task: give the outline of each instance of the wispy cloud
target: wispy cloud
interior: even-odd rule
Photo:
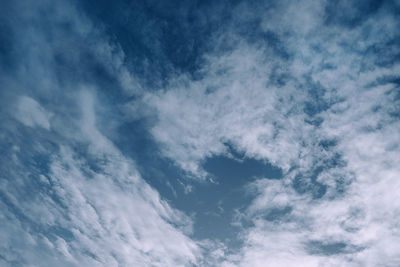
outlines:
[[[400,264],[399,205],[400,175],[399,72],[399,4],[391,1],[376,2],[339,1],[337,6],[327,2],[299,1],[295,3],[289,1],[228,4],[231,10],[222,20],[196,13],[202,24],[198,27],[210,30],[207,48],[189,65],[187,57],[179,59],[179,51],[171,52],[171,47],[186,47],[181,44],[162,47],[160,29],[150,36],[156,40],[148,47],[156,49],[154,65],[166,60],[164,69],[153,75],[153,83],[143,81],[143,69],[154,69],[127,57],[127,40],[121,41],[107,33],[107,26],[97,24],[86,16],[77,3],[41,1],[36,5],[23,1],[4,5],[10,14],[1,19],[2,25],[14,34],[7,39],[16,50],[8,55],[9,69],[0,64],[1,99],[2,104],[0,144],[3,152],[0,162],[0,220],[5,223],[0,227],[0,262],[6,265],[77,266],[396,266]],[[157,146],[153,157],[167,157],[184,173],[177,181],[188,195],[196,193],[196,183],[188,185],[182,176],[207,183],[214,180],[204,167],[206,160],[216,156],[232,157],[232,149],[243,155],[242,162],[250,158],[271,163],[282,171],[282,179],[268,179],[268,173],[247,184],[244,189],[251,198],[249,206],[236,209],[233,224],[242,243],[236,251],[217,239],[194,240],[192,236],[196,215],[191,217],[176,209],[142,178],[138,170],[153,166],[139,166],[112,142],[118,139],[118,127],[128,120],[147,120],[146,131]],[[180,192],[166,181],[177,200]],[[182,13],[189,14],[190,7],[184,7]],[[216,7],[216,17],[224,10]]]
[[[49,120],[51,115],[46,112],[40,105],[40,104],[33,99],[25,96],[20,96],[19,100],[15,109],[17,111],[15,115],[17,119],[25,125],[31,127],[35,126],[39,126],[44,128],[48,130],[50,129],[50,124]]]
[[[203,79],[193,81],[182,76],[172,82],[166,91],[150,97],[149,103],[158,111],[159,122],[152,130],[153,135],[161,144],[165,154],[174,159],[180,167],[198,177],[207,176],[201,166],[204,159],[212,155],[228,153],[224,143],[229,142],[248,157],[265,159],[282,168],[285,173],[284,179],[277,181],[259,181],[254,184],[258,192],[252,204],[241,218],[252,222],[254,226],[244,229],[244,246],[238,260],[230,263],[245,266],[276,266],[363,265],[370,266],[384,264],[391,266],[399,263],[397,214],[399,209],[396,199],[399,150],[399,133],[397,82],[390,77],[397,77],[398,63],[394,41],[399,36],[397,19],[390,11],[390,2],[371,12],[356,13],[365,6],[349,5],[355,21],[344,24],[336,23],[336,9],[328,5],[303,1],[299,11],[296,5],[285,3],[256,10],[247,4],[243,7],[252,14],[245,17],[246,12],[238,12],[238,20],[244,22],[253,20],[255,16],[260,16],[255,28],[262,33],[273,32],[263,44],[258,40],[247,42],[240,30],[228,28],[217,40],[237,40],[228,51],[219,50],[208,56],[202,71]],[[276,42],[277,37],[290,59],[282,59],[275,46]],[[386,46],[390,50],[386,53],[370,53],[371,49]]]
[[[136,94],[133,79],[121,62],[123,58],[120,51],[111,45],[71,4],[42,1],[36,5],[23,2],[9,5],[18,11],[17,17],[28,24],[24,26],[12,24],[16,35],[25,36],[14,40],[21,54],[15,58],[17,67],[10,71],[9,79],[3,79],[4,86],[15,86],[17,90],[4,92],[6,106],[5,111],[13,116],[3,118],[1,147],[2,151],[0,200],[2,225],[0,229],[1,242],[0,249],[0,265],[12,266],[184,266],[196,263],[201,253],[200,247],[188,237],[192,230],[192,219],[173,208],[152,188],[142,179],[135,166],[135,162],[125,157],[101,131],[97,126],[100,120],[96,114],[107,111],[107,103],[100,99],[102,83],[97,78],[80,73],[92,71],[90,64],[83,63],[83,52],[89,57],[99,56],[98,64],[120,80],[116,87],[127,95]],[[91,46],[88,50],[79,47],[79,43],[91,39]],[[50,28],[38,26],[45,23]],[[81,68],[77,72],[70,68]],[[69,52],[65,49],[77,49]]]

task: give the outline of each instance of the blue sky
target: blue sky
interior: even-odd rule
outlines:
[[[52,1],[4,0],[0,13],[0,266],[340,266],[400,266],[400,1],[395,1],[179,1]]]

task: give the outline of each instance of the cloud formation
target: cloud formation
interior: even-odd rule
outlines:
[[[0,52],[8,64],[0,63],[1,109],[0,211],[1,227],[0,262],[6,266],[300,266],[398,266],[400,262],[399,192],[400,188],[399,59],[400,45],[399,4],[395,1],[340,1],[335,5],[327,1],[240,2],[200,6],[188,4],[155,5],[150,3],[130,5],[117,3],[115,9],[124,14],[123,19],[104,18],[87,10],[93,3],[41,1],[37,4],[6,1],[0,19],[1,35]],[[186,201],[174,185],[186,188],[184,195],[195,194],[201,184],[221,182],[204,168],[206,161],[218,156],[240,161],[255,160],[273,165],[282,175],[274,179],[267,173],[240,184],[251,201],[232,208],[235,215],[231,222],[238,230],[234,237],[241,241],[240,247],[234,249],[216,237],[199,240],[195,236],[200,210],[186,213],[174,207],[180,201]],[[137,138],[138,131],[123,133],[133,136],[121,137],[121,124],[144,121],[143,139],[155,142],[150,159],[168,159],[180,177],[165,181],[177,202],[168,201],[142,177],[142,170],[157,168],[151,161],[142,167],[117,145],[120,139]],[[157,170],[163,177],[168,175],[166,168]],[[128,12],[141,13],[130,20]],[[182,33],[170,32],[172,25]],[[198,29],[198,37],[189,32]]]
[[[228,263],[241,266],[374,266],[379,265],[396,266],[399,262],[399,241],[397,221],[398,207],[397,195],[400,153],[399,149],[398,74],[398,17],[390,10],[396,3],[385,3],[363,13],[367,6],[349,3],[349,18],[341,19],[337,9],[328,4],[301,1],[300,6],[289,3],[280,3],[273,7],[263,5],[257,9],[244,3],[241,7],[252,13],[248,16],[240,8],[233,20],[242,25],[254,20],[257,35],[265,37],[246,40],[247,34],[229,27],[216,41],[236,43],[229,50],[217,47],[204,64],[201,79],[192,81],[183,75],[172,81],[168,89],[147,101],[158,111],[159,121],[152,130],[153,135],[161,144],[165,154],[174,159],[181,168],[200,178],[207,175],[201,167],[202,161],[211,155],[228,153],[225,143],[229,143],[248,157],[267,160],[284,169],[285,177],[281,181],[259,180],[250,187],[256,195],[252,205],[238,218],[252,223],[253,227],[243,229],[244,246],[237,259]]]
[[[109,54],[114,49],[71,4],[42,1],[36,5],[24,2],[7,5],[10,11],[18,10],[18,17],[26,27],[14,24],[7,24],[18,34],[26,37],[13,40],[16,46],[22,48],[14,69],[10,71],[8,78],[3,77],[2,81],[5,88],[14,86],[15,90],[2,91],[5,104],[1,127],[2,137],[1,183],[0,200],[2,225],[0,229],[1,242],[0,249],[0,261],[3,266],[185,266],[196,263],[201,253],[200,247],[188,237],[192,231],[192,221],[190,217],[173,208],[152,188],[142,179],[135,166],[135,162],[125,157],[99,129],[97,125],[102,119],[95,115],[107,110],[107,103],[100,100],[102,82],[84,74],[60,68],[79,68],[83,73],[93,71],[90,65],[82,64],[82,53],[88,57],[99,56],[99,64],[122,82],[115,86],[127,94],[132,94],[132,77],[127,75],[118,55]],[[88,37],[93,42],[87,50],[78,48],[74,51],[68,51],[70,42],[84,42]],[[49,23],[50,29],[42,28],[41,23]],[[46,16],[40,17],[41,11]],[[31,41],[29,46],[24,43]]]

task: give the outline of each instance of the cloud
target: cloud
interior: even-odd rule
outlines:
[[[244,32],[229,27],[215,40],[235,40],[236,44],[226,50],[217,48],[205,57],[206,61],[201,71],[203,78],[194,80],[181,75],[171,82],[165,91],[150,96],[145,100],[157,111],[159,120],[152,130],[153,137],[159,141],[164,153],[190,174],[202,178],[208,176],[201,166],[205,159],[213,155],[228,154],[227,142],[248,157],[267,160],[283,169],[285,177],[280,181],[259,180],[252,188],[256,187],[255,199],[246,212],[238,217],[242,221],[244,246],[239,254],[224,264],[244,266],[335,266],[339,265],[354,266],[399,265],[397,213],[399,209],[396,192],[400,153],[399,144],[398,96],[398,81],[388,77],[397,77],[399,65],[396,58],[398,45],[394,44],[399,36],[397,19],[390,10],[390,4],[384,4],[375,12],[362,12],[366,7],[351,4],[354,21],[332,25],[337,15],[331,6],[302,1],[303,12],[298,12],[297,6],[286,3],[272,7],[260,7],[256,10],[248,4],[243,6],[254,15],[233,17],[242,23],[250,21],[259,15],[261,21],[257,31],[273,32],[290,56],[286,59],[274,48],[275,40],[247,42]],[[390,50],[371,52],[374,47],[387,47]],[[248,227],[248,221],[254,226]]]
[[[48,130],[50,129],[50,124],[49,120],[51,115],[44,110],[40,105],[40,104],[30,97],[23,96],[19,98],[19,100],[16,109],[16,113],[15,115],[18,120],[25,125],[30,127],[39,126],[44,128]]]
[[[176,53],[165,65],[170,72],[163,81],[157,73],[154,83],[163,88],[146,88],[148,84],[139,82],[122,48],[70,3],[56,4],[43,0],[36,6],[23,2],[5,6],[16,19],[5,19],[5,24],[16,33],[10,39],[17,52],[9,54],[10,69],[1,69],[1,82],[9,91],[1,93],[6,116],[1,116],[1,149],[5,152],[0,164],[0,217],[4,223],[0,230],[0,261],[6,265],[76,266],[191,266],[398,266],[400,261],[399,206],[400,141],[399,134],[399,23],[396,3],[385,2],[378,6],[341,1],[337,7],[326,2],[314,3],[310,1],[242,4],[234,5],[225,22],[207,38],[211,48],[201,56],[198,71],[174,71],[172,65],[182,67]],[[248,206],[237,210],[234,222],[243,245],[235,251],[217,240],[195,240],[190,238],[196,221],[171,205],[141,177],[135,162],[122,153],[112,141],[121,122],[139,119],[149,120],[149,132],[158,146],[154,153],[170,159],[191,178],[203,181],[211,177],[203,167],[207,159],[219,155],[230,156],[232,149],[248,158],[264,160],[282,169],[282,179],[272,180],[262,176],[246,186],[247,193],[254,198]],[[189,195],[196,191],[196,184],[187,186],[181,176],[178,181]],[[341,7],[347,7],[344,18]]]
[[[8,166],[19,169],[19,173],[7,170],[8,179],[2,178],[2,203],[6,205],[3,214],[7,220],[1,230],[2,240],[2,259],[4,264],[22,263],[27,262],[44,266],[51,266],[56,258],[59,264],[67,266],[79,264],[85,266],[149,265],[160,266],[174,266],[195,263],[201,252],[197,244],[187,236],[191,231],[191,219],[182,213],[170,207],[140,176],[134,168],[134,163],[124,157],[94,126],[95,120],[93,108],[94,97],[88,91],[80,93],[78,102],[83,114],[81,125],[77,130],[82,139],[81,145],[88,145],[87,149],[76,150],[65,142],[72,139],[68,135],[51,137],[64,145],[56,145],[54,150],[42,150],[24,145],[23,140],[15,137],[13,143],[29,151],[28,156],[22,156],[23,151],[15,151],[17,162],[7,162]],[[30,136],[30,142],[39,143],[46,142],[46,138]],[[23,164],[31,156],[34,163]],[[30,244],[22,245],[29,236]],[[18,181],[25,183],[22,188]]]
[[[2,116],[1,133],[1,150],[5,152],[2,156],[0,167],[0,217],[3,223],[0,229],[1,242],[0,249],[1,266],[169,266],[186,266],[196,264],[203,251],[191,237],[193,220],[180,211],[173,208],[148,184],[142,179],[135,166],[135,162],[125,157],[103,133],[99,125],[109,116],[113,116],[112,109],[102,93],[104,82],[92,72],[94,67],[105,68],[113,76],[117,77],[116,88],[126,96],[131,96],[136,93],[134,78],[129,74],[123,63],[123,56],[72,4],[65,2],[55,5],[45,0],[33,6],[26,1],[6,6],[23,22],[30,22],[22,27],[18,22],[7,25],[15,30],[15,45],[19,54],[13,58],[17,67],[9,70],[2,80],[6,85],[12,85],[15,90],[2,93],[6,114],[14,114],[10,117]],[[95,67],[85,59],[99,56]],[[91,39],[88,49],[77,44]]]
[[[104,174],[97,174],[81,166],[81,163],[74,161],[68,151],[64,151],[59,162],[54,163],[50,177],[52,183],[57,185],[57,193],[68,208],[69,222],[64,226],[68,229],[72,229],[74,239],[68,243],[75,259],[81,259],[89,263],[104,265],[120,264],[125,265],[183,265],[189,262],[195,262],[198,251],[197,245],[174,227],[179,227],[183,232],[190,233],[190,220],[182,214],[170,208],[167,203],[163,202],[157,193],[141,180],[135,172],[130,170],[128,163],[114,154],[115,159],[106,158],[102,160],[111,162],[101,166],[104,170]],[[92,256],[82,255],[82,251],[86,251]],[[171,239],[177,241],[171,243]]]
[[[289,166],[290,156],[281,154],[286,150],[264,144],[264,140],[267,140],[274,136],[277,142],[284,147],[298,146],[296,143],[281,139],[280,132],[284,132],[285,128],[294,127],[298,119],[286,120],[285,113],[289,112],[286,106],[281,104],[276,96],[276,88],[268,88],[264,86],[268,81],[268,73],[272,73],[272,67],[262,61],[263,54],[252,46],[244,45],[226,55],[217,55],[209,59],[210,63],[207,67],[207,76],[203,80],[191,82],[183,77],[176,82],[172,82],[168,90],[159,95],[150,96],[145,100],[157,110],[159,121],[157,125],[152,129],[152,133],[156,140],[159,140],[166,154],[177,161],[180,166],[187,171],[199,174],[198,165],[202,159],[213,154],[223,153],[226,149],[224,142],[231,141],[239,151],[244,151],[247,156],[251,156],[267,158],[274,163],[279,160],[286,161],[281,164],[286,170]],[[282,98],[290,98],[294,91],[289,87]],[[281,128],[277,131],[274,123]]]

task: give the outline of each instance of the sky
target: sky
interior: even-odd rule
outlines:
[[[310,0],[246,1],[60,0],[3,0],[0,13],[0,266],[122,266],[220,266],[224,267],[327,266],[400,266],[400,1]]]

